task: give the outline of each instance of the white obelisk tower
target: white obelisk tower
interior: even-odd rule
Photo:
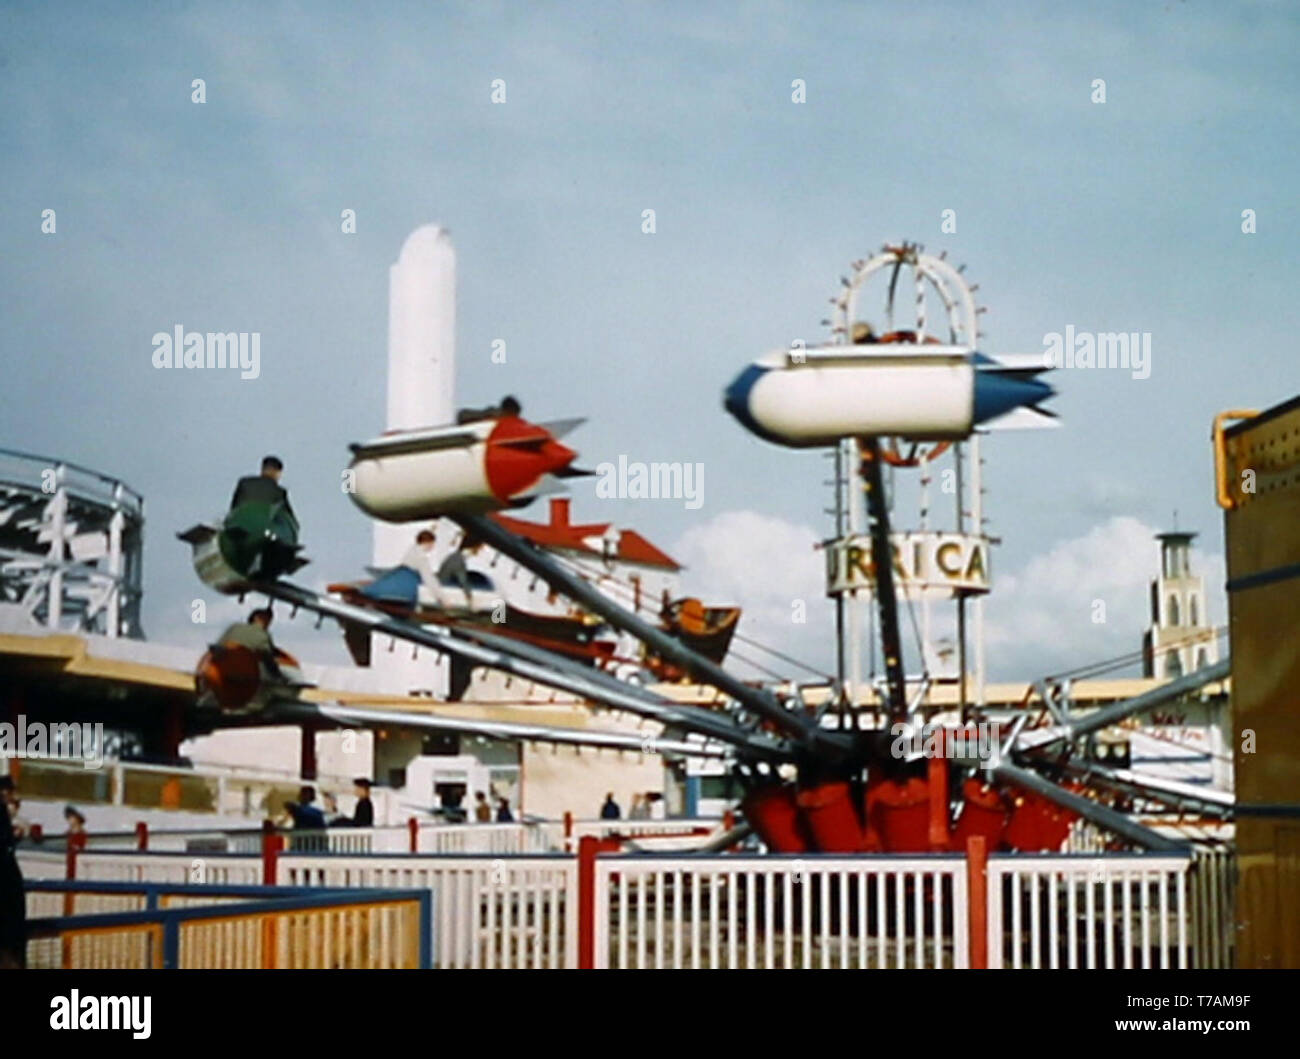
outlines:
[[[387,431],[414,429],[450,423],[454,417],[456,259],[449,232],[436,225],[423,225],[406,238],[396,263],[390,267],[387,399]],[[394,566],[412,542],[419,526],[390,524],[374,521],[373,561],[376,566]]]
[[[454,248],[448,231],[432,223],[415,229],[405,240],[396,263],[390,267],[386,430],[405,430],[447,424],[454,418],[456,261]],[[433,652],[376,635],[372,640],[371,665],[381,667],[401,682],[403,691],[443,694],[447,686],[447,663]],[[377,520],[373,521],[373,564],[380,568],[396,566],[424,524],[390,524]],[[447,532],[439,526],[438,553],[448,548]]]

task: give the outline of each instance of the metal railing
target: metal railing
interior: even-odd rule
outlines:
[[[131,852],[85,850],[76,855],[76,877],[78,881],[99,882],[119,882],[137,884],[208,885],[236,886],[261,884],[264,880],[264,863],[261,855],[237,854],[214,852]]]
[[[678,857],[654,855],[600,857],[596,863],[595,964],[599,967],[638,968],[803,968],[968,967],[966,860],[959,856],[748,856]]]
[[[419,824],[418,851],[436,853],[476,853],[503,854],[573,851],[582,837],[606,838],[615,836],[632,841],[646,840],[647,844],[672,845],[700,844],[706,836],[722,830],[722,820],[712,818],[644,820],[577,820],[570,817],[565,820],[537,820],[500,824]]]
[[[961,854],[809,856],[629,853],[614,840],[584,837],[577,856],[564,853],[356,853],[283,849],[278,835],[267,833],[260,854],[85,850],[67,856],[66,869],[80,881],[228,884],[283,883],[297,887],[412,888],[428,892],[434,900],[435,966],[464,968],[603,967],[761,967],[892,968],[967,967],[1228,967],[1233,962],[1233,860],[1231,851],[1199,849],[1189,855],[1119,854]],[[27,877],[61,875],[64,855],[21,851],[19,863]]]
[[[1235,903],[1236,899],[1236,859],[1232,848],[1221,846],[1198,846],[1193,849],[1194,861],[1190,886],[1193,915],[1192,943],[1196,957],[1195,966],[1201,968],[1230,968],[1234,966],[1236,947]]]
[[[8,449],[0,448],[0,483],[41,491],[48,491],[49,472],[54,472],[58,482],[78,495],[107,506],[120,507],[137,520],[143,518],[144,498],[119,479],[66,460]]]
[[[530,854],[562,851],[564,847],[564,824],[555,820],[534,823],[472,824],[421,824],[418,831],[418,852],[440,854]]]
[[[1031,968],[1183,968],[1197,966],[1192,927],[1193,915],[1189,879],[1193,866],[1191,855],[1111,854],[1000,855],[988,858],[988,950],[990,967]]]
[[[427,968],[430,964],[431,895],[425,892],[385,890],[300,889],[258,886],[194,886],[66,881],[28,882],[29,905],[53,898],[63,904],[63,914],[37,915],[28,920],[28,966],[35,968],[353,968]]]
[[[354,888],[394,887],[430,890],[435,896],[436,947],[433,965],[442,968],[556,968],[577,966],[577,874],[575,858],[562,855],[491,857],[452,855],[371,856],[354,858],[339,856],[315,857],[290,853],[280,859],[279,870],[284,882],[297,887],[329,886]]]

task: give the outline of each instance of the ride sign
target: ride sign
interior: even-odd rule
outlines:
[[[894,569],[900,591],[913,596],[927,594],[946,598],[958,594],[984,594],[990,590],[988,552],[988,538],[949,532],[925,531],[890,535]],[[833,597],[848,591],[874,588],[875,580],[870,538],[863,534],[826,542],[827,595]]]

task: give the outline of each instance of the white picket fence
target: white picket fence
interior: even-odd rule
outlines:
[[[562,851],[564,847],[564,830],[562,822],[548,821],[540,824],[514,823],[497,824],[423,825],[418,830],[418,849],[420,853],[443,854],[536,854]]]
[[[1201,850],[1192,856],[1120,855],[996,855],[988,861],[988,964],[990,968],[1212,968],[1232,966],[1231,858],[1224,852]]]
[[[1187,857],[1112,857],[1069,854],[1036,856],[993,856],[988,863],[989,966],[1015,968],[1188,967],[1188,933],[1187,874],[1192,862]]]
[[[191,884],[222,885],[260,885],[263,880],[263,864],[260,856],[214,853],[83,851],[77,857],[76,879],[88,881],[163,882],[180,885]]]
[[[811,857],[722,855],[709,857],[620,855],[596,860],[595,966],[617,968],[801,968],[968,967],[966,860],[952,855]]]
[[[566,855],[492,857],[458,856],[346,857],[287,854],[279,862],[279,882],[285,885],[432,890],[434,907],[434,966],[444,968],[557,968],[577,966],[577,861]]]
[[[578,966],[585,951],[588,965],[601,968],[960,968],[972,965],[972,918],[984,913],[988,967],[1230,967],[1233,947],[1231,854],[1200,849],[1192,857],[1118,854],[993,855],[987,862],[985,905],[972,908],[966,857],[954,854],[899,856],[601,854],[588,863],[587,923],[580,922],[581,858],[562,853],[440,854],[312,853],[280,852],[275,880],[282,885],[427,889],[434,895],[434,966],[461,968],[553,968]],[[76,878],[94,881],[254,884],[264,881],[261,855],[90,849],[77,855]],[[67,865],[63,854],[23,850],[19,865],[30,878],[61,878]]]

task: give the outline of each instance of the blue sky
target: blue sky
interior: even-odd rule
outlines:
[[[450,227],[459,253],[458,399],[472,405],[514,391],[537,416],[589,415],[575,441],[589,466],[616,457],[705,463],[706,504],[598,500],[578,489],[576,511],[634,526],[692,560],[703,589],[743,593],[755,614],[763,608],[764,573],[825,528],[824,462],[816,454],[783,452],[746,435],[720,409],[720,389],[749,358],[798,337],[813,340],[846,263],[897,237],[948,250],[979,284],[989,349],[1036,352],[1050,330],[1151,331],[1154,371],[1143,381],[1119,372],[1057,372],[1062,430],[993,437],[985,449],[996,570],[1044,603],[1037,640],[1015,635],[1020,596],[995,594],[1004,645],[991,670],[1024,677],[1134,646],[1143,621],[1140,584],[1155,561],[1147,533],[1177,517],[1220,554],[1220,518],[1212,498],[1208,424],[1225,406],[1270,406],[1300,391],[1300,365],[1286,335],[1296,330],[1297,10],[1290,4],[473,4],[0,5],[0,305],[5,386],[0,391],[0,446],[53,454],[120,475],[148,498],[146,627],[154,639],[201,642],[187,615],[197,589],[174,531],[221,509],[233,480],[269,449],[281,454],[320,582],[355,575],[369,556],[369,527],[337,487],[348,443],[382,429],[388,269],[410,229],[432,220]],[[151,368],[151,335],[175,327],[262,332],[262,377],[253,382]],[[1086,555],[1089,540],[1127,549],[1121,589],[1053,580],[1086,577],[1091,563],[1050,566],[1049,557]],[[735,513],[753,514],[754,579],[718,577],[709,567],[735,548]],[[1093,629],[1070,597],[1137,588],[1106,630]],[[806,654],[825,650],[825,624],[790,635]],[[41,234],[41,210],[57,210],[57,234]],[[942,210],[957,210],[957,234],[940,234]],[[357,234],[340,233],[341,210],[356,210]],[[641,210],[656,210],[657,234],[641,234]],[[1256,210],[1258,233],[1241,233],[1241,210]],[[490,103],[492,79],[506,80],[507,103]],[[490,362],[493,339],[507,341],[507,364]],[[791,103],[792,79],[807,81],[807,103]],[[191,103],[192,79],[206,80],[207,103]],[[1106,103],[1090,101],[1093,79],[1106,79]]]

